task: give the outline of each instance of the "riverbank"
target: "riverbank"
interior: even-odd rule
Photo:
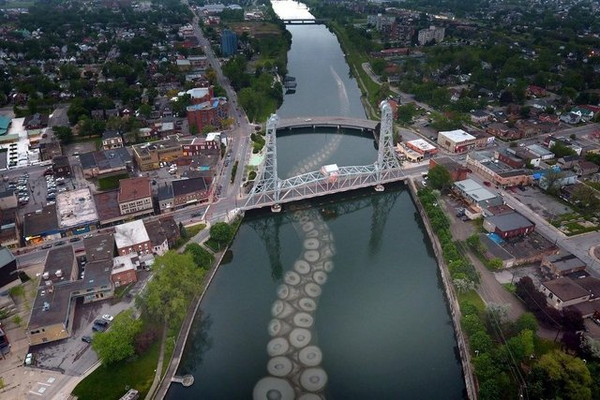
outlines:
[[[408,182],[409,190],[423,222],[431,242],[435,257],[436,258],[449,307],[455,333],[463,371],[468,399],[477,399],[477,391],[474,377],[474,373],[471,362],[471,357],[466,339],[461,326],[461,314],[458,300],[450,275],[450,271],[443,257],[443,251],[439,239],[435,234],[433,228],[426,212],[417,194],[417,190],[414,182],[411,178]]]
[[[171,380],[178,370],[189,335],[190,331],[203,299],[222,263],[223,259],[241,224],[241,220],[244,216],[241,216],[239,221],[234,225],[235,231],[229,244],[215,257],[215,261],[208,274],[208,280],[206,280],[202,289],[198,296],[191,302],[190,307],[181,327],[170,358],[167,362],[167,367],[166,371],[162,376],[155,392],[152,396],[153,399],[164,399],[171,384]]]

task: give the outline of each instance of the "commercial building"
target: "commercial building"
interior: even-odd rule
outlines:
[[[58,225],[63,233],[71,232],[74,234],[82,234],[90,231],[91,227],[95,227],[99,221],[94,199],[91,194],[90,189],[86,187],[81,189],[59,193],[56,198],[56,203],[58,218]]]
[[[492,216],[484,219],[483,227],[487,232],[495,233],[504,239],[531,234],[535,229],[535,224],[517,212]]]
[[[428,43],[434,40],[438,43],[444,40],[445,32],[445,28],[441,28],[433,26],[431,26],[428,28],[419,30],[418,35],[418,42],[421,47]]]
[[[205,127],[210,126],[221,129],[223,120],[228,118],[228,105],[226,97],[215,97],[202,103],[190,105],[186,108],[188,121],[190,128],[194,126],[197,132],[202,132]]]
[[[118,287],[132,283],[137,282],[137,269],[139,266],[139,259],[137,255],[134,256],[128,255],[124,256],[118,256],[113,258],[113,265],[111,275],[111,279],[115,287]]]
[[[472,152],[468,154],[466,159],[467,165],[473,172],[499,186],[506,187],[521,185],[530,185],[533,180],[533,178],[526,169],[515,169],[495,158],[493,153],[488,151],[480,151],[478,152]]]
[[[220,148],[220,142],[217,140],[208,140],[208,138],[194,137],[192,138],[182,138],[180,141],[182,148],[182,156],[187,157],[201,155],[211,153],[215,154],[219,152]]]
[[[463,153],[469,151],[475,147],[476,137],[469,134],[461,129],[450,131],[440,131],[438,134],[438,140],[437,142],[440,147],[450,152],[455,153]]]
[[[550,281],[542,282],[540,288],[541,292],[545,294],[550,305],[556,309],[561,310],[565,307],[570,306],[589,301],[591,296],[589,292],[580,286],[575,282],[568,278],[562,277]]]
[[[23,218],[23,236],[27,245],[41,243],[45,240],[59,239],[61,236],[61,230],[59,226],[58,218],[56,210],[56,204],[44,206],[41,210],[25,214]]]
[[[455,182],[453,186],[453,191],[459,195],[467,204],[474,204],[483,207],[502,204],[503,202],[500,197],[486,189],[478,183],[471,179],[466,179],[466,180]]]
[[[118,254],[122,256],[136,253],[139,255],[150,254],[152,250],[152,245],[144,224],[143,220],[138,220],[119,225],[115,227],[115,232],[114,236]]]
[[[436,147],[432,145],[423,139],[417,139],[415,140],[407,141],[406,144],[409,148],[425,156],[426,157],[430,157],[434,155],[438,152]]]
[[[59,155],[52,158],[52,168],[53,172],[56,177],[64,177],[66,178],[71,177],[72,173],[70,163],[68,157],[63,155]]]
[[[105,150],[81,154],[79,157],[85,179],[112,176],[127,173],[128,169],[132,166],[132,158],[127,148],[123,147],[110,150]]]
[[[18,200],[15,191],[11,189],[10,189],[0,192],[0,210],[16,209],[18,205]]]
[[[169,163],[174,161],[181,157],[182,153],[181,145],[176,137],[170,137],[166,139],[154,142],[141,144],[133,146],[133,154],[135,162],[141,171],[147,171],[159,168],[160,166],[160,162],[165,162]]]
[[[150,179],[147,177],[135,177],[137,178],[122,179],[119,183],[118,199],[119,211],[122,216],[131,215],[141,215],[151,213],[155,210],[153,208],[152,193]]]
[[[223,57],[229,57],[237,52],[237,35],[233,32],[227,29],[222,31],[221,40],[221,53]]]
[[[444,166],[449,172],[453,181],[461,181],[466,180],[469,169],[465,167],[459,163],[449,157],[439,157],[435,158],[431,158],[429,162],[429,170],[438,165]]]
[[[189,205],[207,201],[209,197],[209,185],[205,177],[197,177],[195,178],[176,180],[159,188],[158,193],[159,207],[162,212],[169,211]]]
[[[572,254],[562,254],[558,254],[546,256],[542,259],[541,266],[547,269],[555,277],[565,276],[572,273],[577,272],[585,271],[587,264]]]
[[[12,252],[5,247],[0,247],[0,288],[3,292],[9,284],[10,285],[18,281],[20,282],[18,274],[16,260]]]

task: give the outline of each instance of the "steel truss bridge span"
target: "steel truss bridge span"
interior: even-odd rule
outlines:
[[[274,113],[267,122],[267,126],[264,161],[260,166],[253,186],[242,209],[247,210],[271,206],[275,210],[279,209],[281,204],[291,202],[373,186],[379,191],[384,190],[383,184],[399,181],[407,178],[394,152],[393,143],[393,121],[391,106],[385,101],[380,104],[381,120],[378,144],[378,157],[376,162],[370,165],[341,167],[329,172],[321,170],[302,174],[283,180],[278,178],[277,169],[276,136],[277,131],[280,127],[280,119]],[[377,122],[347,118],[346,121],[353,121],[358,122],[350,128],[355,129],[360,126],[376,128]],[[303,121],[313,122],[313,119],[309,118]],[[320,118],[326,121],[326,117],[315,117]],[[288,123],[285,127],[292,127]]]
[[[375,131],[376,128],[379,122],[377,121],[353,118],[324,116],[325,117],[295,118],[280,119],[277,124],[277,131],[306,128],[310,128],[314,129],[319,128],[325,128],[348,129],[366,131]]]

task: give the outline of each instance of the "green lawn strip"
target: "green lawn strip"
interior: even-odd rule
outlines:
[[[119,300],[125,296],[132,288],[135,285],[131,284],[127,284],[129,285],[118,286],[120,287],[115,288],[114,297],[114,299]]]
[[[187,226],[186,229],[189,238],[193,237],[196,235],[206,227],[206,225],[204,224],[195,224],[197,225]]]
[[[126,179],[130,177],[126,174],[120,174],[122,175],[117,175],[98,179],[98,184],[99,190],[106,190],[115,189],[119,187],[119,181],[122,179]]]
[[[118,399],[123,395],[131,388],[137,389],[140,394],[140,398],[144,398],[148,392],[154,380],[154,371],[156,368],[159,356],[161,341],[156,339],[156,342],[141,356],[129,361],[126,360],[107,367],[101,366],[79,383],[73,391],[73,394],[82,400],[96,400]]]
[[[169,366],[174,350],[175,337],[171,336],[168,336],[166,340],[161,375],[161,379],[165,374]]]
[[[459,303],[468,302],[474,304],[477,309],[480,316],[484,316],[486,307],[485,304],[479,295],[475,290],[471,290],[467,292],[458,293],[457,295]]]

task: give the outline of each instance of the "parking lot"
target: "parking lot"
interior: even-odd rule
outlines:
[[[568,206],[552,196],[546,194],[536,187],[524,187],[524,190],[519,190],[515,189],[511,191],[512,196],[518,199],[522,203],[528,207],[537,214],[543,216],[546,220],[550,221],[559,216],[566,213],[571,213],[572,209]]]

